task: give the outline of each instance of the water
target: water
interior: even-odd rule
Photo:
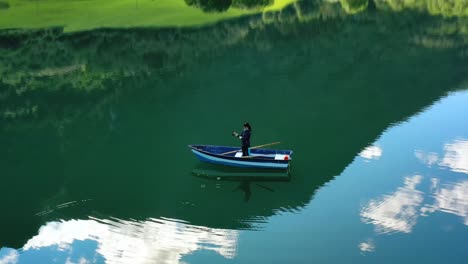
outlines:
[[[312,262],[329,263],[464,263],[468,255],[468,125],[465,120],[468,114],[466,18],[444,17],[410,9],[399,12],[377,9],[351,16],[344,14],[337,4],[310,5],[301,4],[270,16],[249,16],[201,28],[100,30],[69,34],[53,29],[30,32],[4,31],[0,33],[0,117],[1,172],[0,263],[308,263]],[[230,131],[241,129],[244,120],[253,124],[253,145],[281,141],[280,148],[294,150],[291,179],[287,181],[258,181],[244,176],[236,180],[197,178],[195,171],[240,175],[239,171],[200,164],[187,148],[188,144],[237,145]],[[245,176],[255,176],[255,172],[244,171]]]

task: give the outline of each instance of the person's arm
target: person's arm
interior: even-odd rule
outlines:
[[[232,135],[240,139],[242,139],[242,135],[241,135],[234,131],[233,133],[232,131]]]

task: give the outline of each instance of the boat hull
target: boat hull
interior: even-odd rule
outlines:
[[[275,160],[271,160],[256,158],[255,156],[251,157],[236,157],[228,156],[224,157],[223,155],[212,153],[206,151],[200,150],[194,147],[190,146],[191,150],[196,156],[200,161],[209,163],[222,165],[229,166],[247,168],[254,168],[277,169],[281,169],[286,170],[289,166],[289,160],[280,160],[282,161]]]

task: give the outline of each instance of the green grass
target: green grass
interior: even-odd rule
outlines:
[[[260,12],[264,10],[243,10],[231,8],[226,12],[218,13],[205,13],[197,8],[187,6],[183,0],[7,0],[10,9],[0,9],[0,29],[13,28],[39,28],[59,26],[63,26],[65,31],[77,31],[105,27],[125,28],[130,27],[147,27],[190,26],[207,24],[222,20]],[[274,4],[266,9],[280,9],[296,0],[276,0]]]
[[[287,6],[288,5],[294,2],[296,2],[296,0],[275,0],[273,4],[272,5],[265,8],[264,11],[271,11],[280,10]]]

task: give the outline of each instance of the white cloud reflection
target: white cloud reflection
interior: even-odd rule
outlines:
[[[438,154],[433,152],[427,153],[424,152],[420,150],[416,150],[415,153],[416,158],[422,163],[426,165],[431,166],[437,163],[439,159]]]
[[[464,225],[468,225],[468,179],[454,184],[445,184],[441,189],[437,183],[433,191],[433,196],[435,200],[433,205],[427,205],[421,208],[421,212],[426,215],[435,211],[439,211],[456,215],[462,217]]]
[[[10,253],[9,253],[2,257],[0,257],[0,264],[16,264],[18,261],[19,254],[15,250],[11,250]]]
[[[415,150],[415,157],[422,163],[426,165],[431,166],[436,164],[442,167],[446,167],[455,172],[459,172],[468,174],[468,141],[463,139],[459,139],[444,145],[444,151],[443,158],[439,158],[438,154],[433,152],[427,153],[421,150]]]
[[[83,257],[78,260],[80,261],[76,262],[73,262],[70,257],[66,260],[65,264],[85,264],[92,263],[90,262],[84,258]]]
[[[402,232],[407,233],[411,232],[413,227],[416,223],[418,215],[417,207],[419,207],[423,200],[423,193],[417,190],[416,187],[422,180],[422,176],[418,175],[405,178],[405,183],[404,187],[400,187],[392,194],[386,195],[379,199],[371,200],[361,211],[361,216],[364,223],[374,224],[376,228],[376,232],[379,233]]]
[[[422,176],[417,175],[412,177],[406,177],[404,187],[400,187],[393,193],[389,195],[385,195],[381,198],[373,199],[365,206],[361,210],[362,222],[369,224],[374,224],[377,234],[396,232],[410,233],[420,215],[427,216],[431,213],[438,212],[442,212],[456,215],[461,217],[464,225],[468,225],[468,180],[463,180],[459,182],[441,184],[441,179],[436,178],[432,178],[428,187],[430,195],[426,199],[434,198],[431,202],[422,206],[424,193],[415,188],[422,182]],[[361,244],[363,248],[367,248],[365,244]]]
[[[236,255],[238,232],[234,230],[223,230],[190,225],[185,223],[159,219],[150,219],[146,221],[131,221],[115,219],[110,220],[94,219],[87,220],[73,220],[58,222],[50,222],[40,228],[39,234],[30,239],[23,248],[23,250],[38,249],[51,246],[57,246],[59,250],[74,250],[72,242],[76,241],[93,240],[98,244],[96,251],[104,257],[107,263],[129,263],[133,264],[148,263],[180,263],[183,256],[200,249],[211,250],[216,252],[226,258],[232,259]],[[79,263],[91,263],[94,261],[81,258]]]
[[[444,148],[445,152],[444,156],[440,164],[442,166],[449,167],[452,171],[466,173],[468,174],[468,140],[456,140],[452,143],[446,144]]]
[[[359,157],[360,156],[366,159],[375,159],[375,160],[379,159],[382,155],[383,151],[382,150],[379,146],[369,146],[367,147],[359,153]]]
[[[366,253],[375,251],[375,244],[373,240],[372,239],[369,239],[365,242],[363,242],[359,244],[359,248],[362,253]]]

